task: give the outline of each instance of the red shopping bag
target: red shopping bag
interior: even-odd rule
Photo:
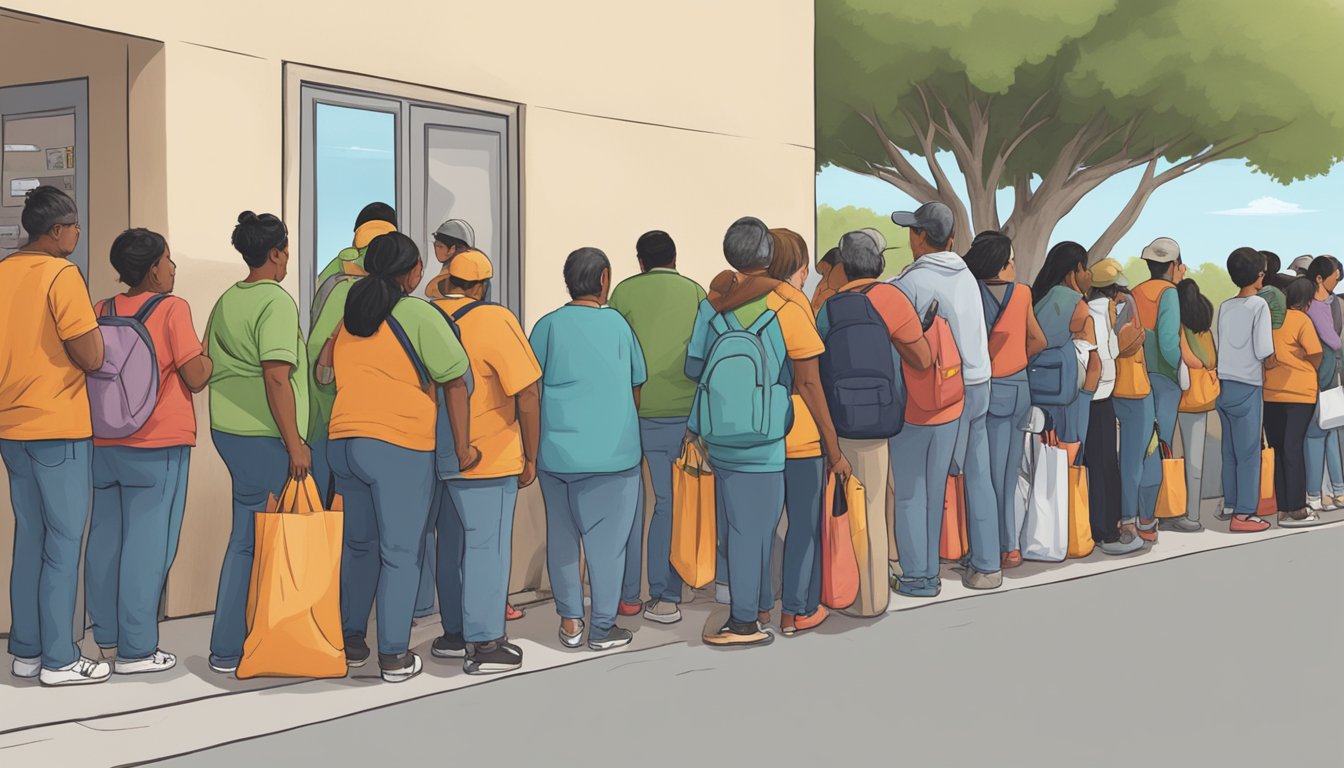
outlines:
[[[958,561],[966,557],[969,552],[965,496],[965,482],[964,475],[948,476],[945,495],[943,524],[940,542],[940,559],[951,561]]]
[[[838,610],[847,608],[854,603],[858,596],[859,580],[858,562],[853,546],[844,487],[837,484],[835,476],[831,474],[823,494],[822,527],[822,578],[821,601],[827,608]]]

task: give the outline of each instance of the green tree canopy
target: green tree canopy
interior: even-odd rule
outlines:
[[[909,244],[909,234],[907,230],[893,223],[889,215],[881,214],[866,208],[847,206],[837,209],[823,204],[817,208],[817,252],[815,256],[818,261],[832,248],[838,246],[839,240],[845,233],[865,228],[873,228],[882,233],[886,240],[888,248],[885,252],[886,268],[883,274],[883,279],[894,276],[914,260]]]

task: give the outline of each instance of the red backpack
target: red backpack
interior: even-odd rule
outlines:
[[[933,365],[921,372],[902,362],[909,406],[923,413],[935,413],[964,400],[964,382],[962,374],[962,360],[950,328],[944,318],[936,316],[938,306],[936,302],[930,306],[926,316],[934,315],[932,322],[924,332],[933,358]]]

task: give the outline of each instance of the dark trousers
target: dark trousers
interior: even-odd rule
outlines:
[[[1090,518],[1093,539],[1098,543],[1114,542],[1119,540],[1118,528],[1121,515],[1121,486],[1120,469],[1117,445],[1117,421],[1113,401],[1109,398],[1091,402],[1084,453],[1088,473]]]
[[[1306,481],[1305,448],[1306,433],[1314,411],[1314,403],[1294,403],[1264,402],[1264,429],[1267,440],[1275,455],[1275,488],[1279,511],[1296,511],[1306,506]]]

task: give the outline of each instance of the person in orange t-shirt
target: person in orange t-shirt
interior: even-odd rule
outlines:
[[[156,354],[159,377],[158,399],[147,421],[130,437],[96,440],[93,456],[93,512],[86,555],[85,578],[86,601],[96,644],[118,674],[163,672],[175,667],[176,657],[158,648],[158,612],[166,577],[174,559],[185,506],[190,452],[196,441],[196,422],[191,395],[204,390],[213,368],[193,327],[190,307],[184,299],[170,295],[174,287],[176,267],[164,237],[147,229],[129,229],[115,239],[109,259],[128,291],[97,303],[98,316],[133,316],[150,302],[156,302],[143,320]]]
[[[12,602],[9,650],[14,656],[12,671],[17,678],[40,679],[44,685],[75,685],[103,682],[111,675],[111,665],[82,658],[73,638],[81,545],[91,502],[91,421],[85,374],[100,369],[104,358],[103,342],[79,269],[68,260],[80,238],[79,213],[72,198],[51,186],[41,186],[29,192],[21,216],[22,227],[32,238],[23,248],[0,261],[0,307],[5,312],[0,334],[0,452],[7,471],[15,523],[14,557],[10,577]]]
[[[1311,280],[1296,277],[1285,289],[1287,310],[1283,324],[1273,331],[1276,365],[1266,367],[1264,379],[1264,430],[1266,438],[1275,455],[1274,467],[1275,487],[1280,527],[1304,527],[1324,523],[1307,505],[1305,453],[1306,432],[1314,412],[1318,389],[1318,369],[1324,352],[1321,343],[1307,311],[1316,290]]]

